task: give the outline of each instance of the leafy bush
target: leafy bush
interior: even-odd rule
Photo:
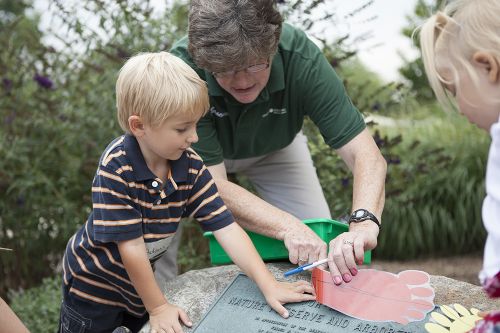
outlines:
[[[389,164],[386,192],[387,199],[383,217],[385,224],[380,236],[376,252],[380,257],[401,259],[422,256],[462,254],[483,250],[485,234],[481,221],[481,213],[482,201],[485,195],[484,184],[485,167],[490,139],[487,133],[469,124],[465,118],[455,114],[449,114],[441,118],[431,117],[427,119],[405,125],[400,130],[404,135],[402,144],[393,149],[389,158],[398,163]]]
[[[21,292],[11,292],[9,296],[11,300],[10,306],[31,332],[56,332],[58,324],[60,307],[62,298],[61,289],[62,278],[44,278],[40,286]]]
[[[38,17],[25,15],[30,6],[28,2],[23,2],[23,6],[9,6],[12,2],[0,1],[0,43],[5,46],[0,49],[0,117],[5,125],[0,127],[0,244],[15,251],[0,254],[0,295],[4,295],[8,288],[26,288],[39,282],[42,277],[51,275],[60,260],[67,240],[88,216],[91,204],[90,189],[99,156],[110,140],[121,133],[115,119],[115,104],[114,89],[117,72],[126,58],[140,51],[156,51],[169,48],[171,42],[180,34],[184,34],[182,22],[185,7],[176,3],[161,15],[154,16],[149,1],[120,1],[107,5],[97,0],[82,2],[51,1],[52,23],[51,39],[62,42],[59,48],[46,45],[38,28]],[[97,28],[86,26],[88,16],[99,17]]]

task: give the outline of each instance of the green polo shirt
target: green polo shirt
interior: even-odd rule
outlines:
[[[272,61],[270,77],[267,85],[254,102],[247,104],[238,103],[231,95],[221,88],[211,73],[197,67],[193,62],[187,51],[188,38],[184,37],[173,45],[171,52],[189,64],[208,85],[210,100],[210,110],[200,121],[197,128],[199,140],[193,147],[207,165],[219,164],[225,159],[241,159],[261,156],[283,148],[290,144],[302,127],[305,115],[309,117],[318,127],[327,144],[336,149],[340,148],[363,130],[365,125],[362,115],[353,105],[345,90],[341,81],[318,47],[302,31],[284,23],[277,52]]]

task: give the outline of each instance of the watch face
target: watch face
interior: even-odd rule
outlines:
[[[360,218],[364,216],[366,212],[364,212],[366,211],[361,209],[355,212],[355,216],[356,218]]]

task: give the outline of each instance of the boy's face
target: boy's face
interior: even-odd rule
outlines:
[[[185,150],[198,141],[198,137],[196,131],[196,125],[200,118],[198,115],[177,115],[169,118],[165,123],[158,127],[154,126],[144,125],[144,133],[140,140],[147,146],[148,150],[159,158],[169,160],[175,160],[179,159]]]

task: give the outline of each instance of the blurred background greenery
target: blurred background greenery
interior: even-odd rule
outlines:
[[[60,261],[67,240],[86,219],[91,207],[90,186],[100,153],[110,140],[120,133],[115,117],[114,86],[118,70],[128,57],[140,51],[168,50],[172,43],[187,32],[187,1],[168,1],[165,11],[155,12],[149,1],[119,0],[50,1],[52,26],[42,32],[39,27],[40,15],[34,9],[32,1],[0,0],[0,137],[0,247],[12,248],[13,252],[0,252],[0,293],[33,332],[54,331],[58,318],[60,295]],[[384,225],[373,258],[400,259],[456,255],[481,251],[485,235],[481,222],[481,204],[484,193],[483,180],[489,137],[455,113],[445,113],[436,105],[423,73],[421,59],[407,61],[400,71],[404,79],[400,82],[385,82],[365,67],[356,56],[357,46],[347,34],[330,43],[315,35],[331,64],[340,74],[353,101],[367,118],[375,139],[388,163]],[[334,217],[341,218],[350,212],[352,179],[346,167],[334,152],[324,144],[322,137],[309,121],[304,127],[320,179]],[[338,18],[321,7],[325,1],[277,1],[288,20],[308,31],[322,20],[336,25]],[[209,266],[208,245],[196,223],[186,221],[179,261],[181,271]],[[408,26],[401,32],[411,39],[411,33],[431,9],[442,2],[420,0],[408,21]],[[372,1],[368,0],[361,6],[353,10],[349,18],[377,14],[369,12]],[[96,23],[92,29],[87,23],[90,16]],[[55,41],[58,47],[50,46]]]

